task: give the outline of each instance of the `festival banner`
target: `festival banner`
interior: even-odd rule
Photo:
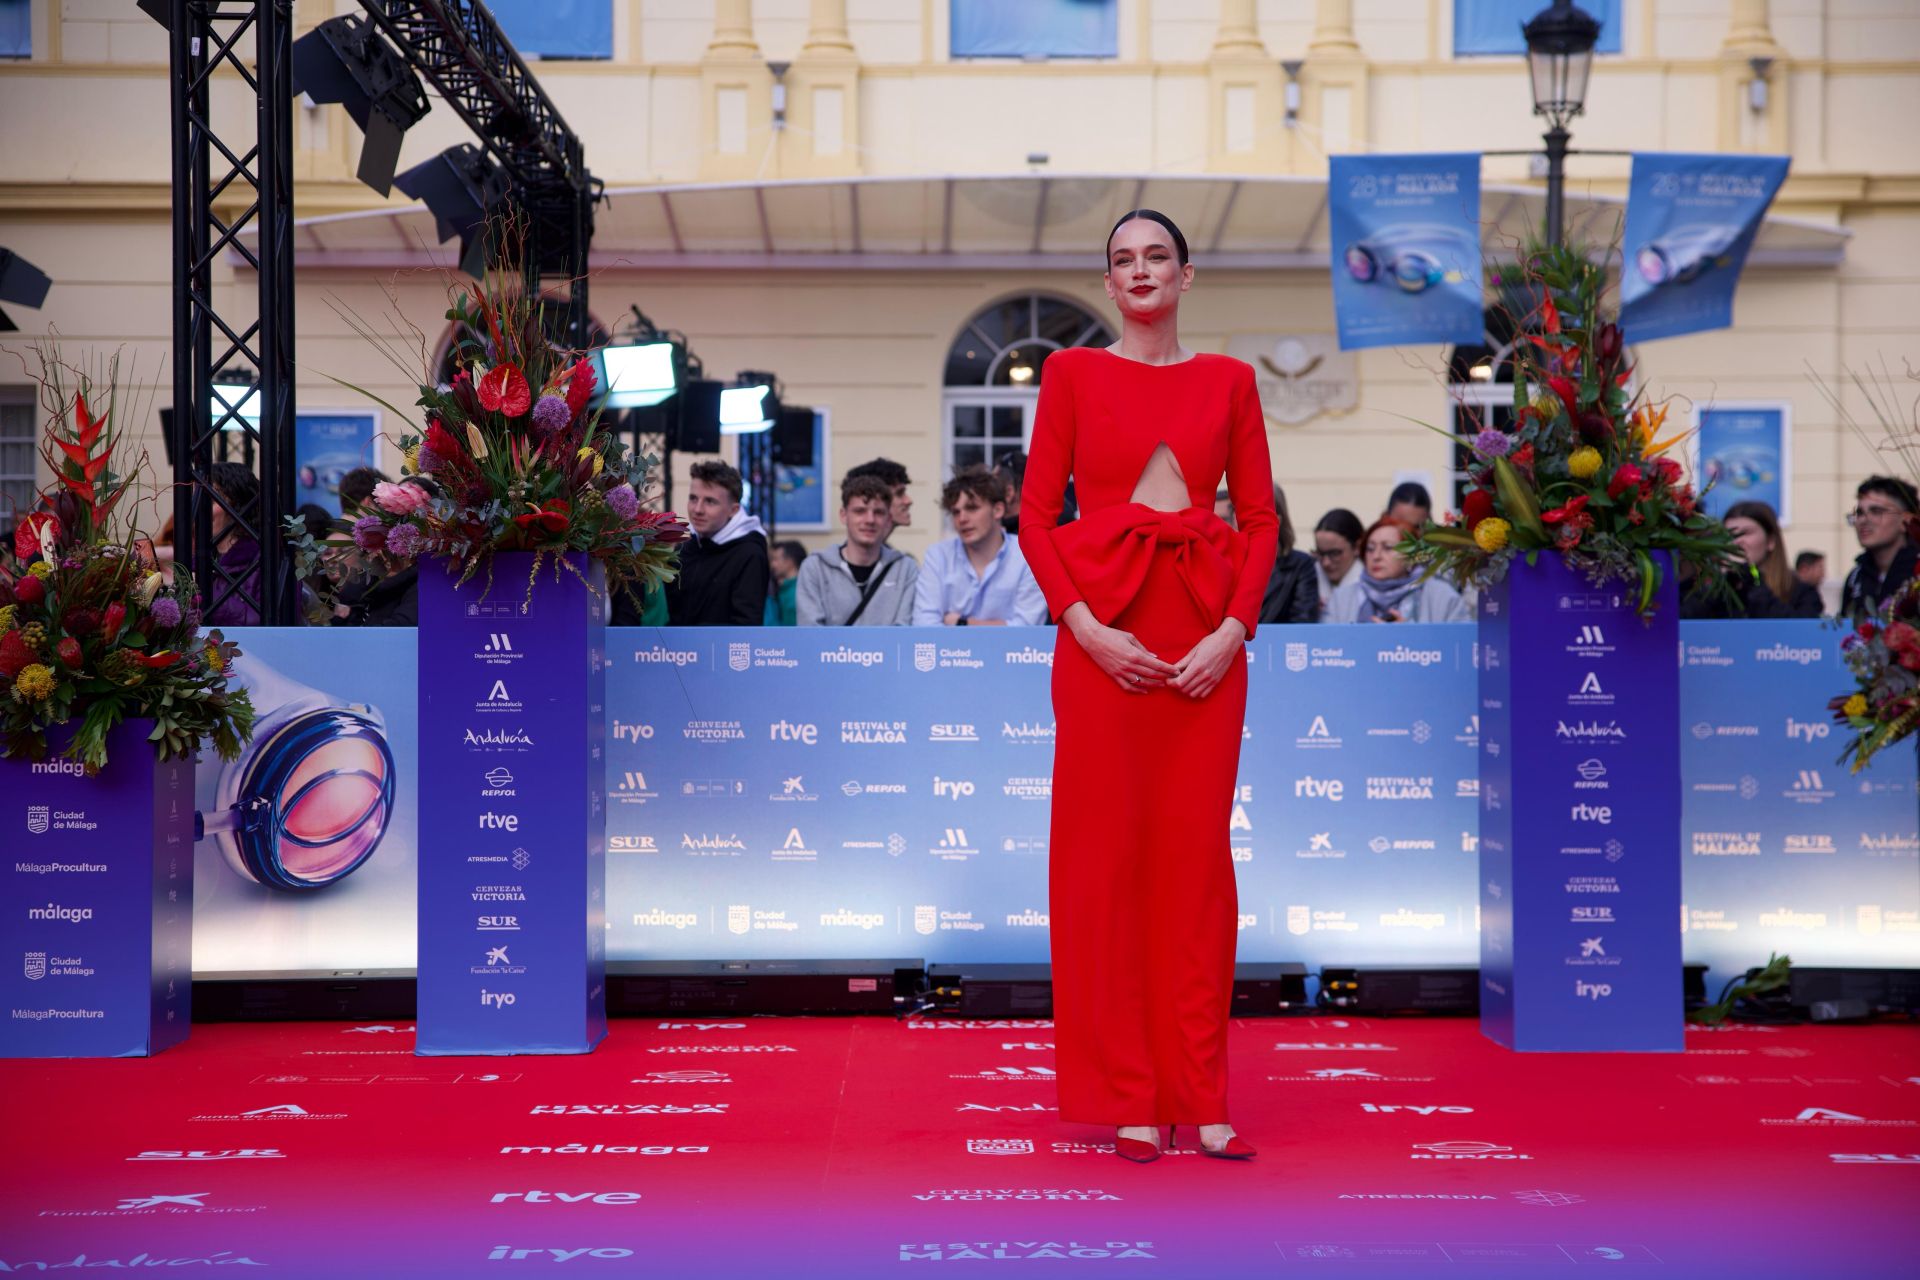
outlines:
[[[1731,326],[1733,298],[1740,272],[1768,208],[1788,173],[1789,157],[1718,154],[1636,153],[1633,158],[1622,250],[1620,323],[1629,341],[1639,342]]]
[[[1682,1051],[1682,956],[1675,920],[1681,903],[1682,790],[1680,776],[1677,591],[1669,561],[1653,615],[1641,618],[1623,583],[1597,589],[1556,554],[1542,554],[1532,566],[1516,560],[1505,580],[1482,592],[1479,611],[1481,1030],[1498,1042],[1519,1051]]]
[[[46,761],[0,760],[1,814],[9,856],[0,880],[0,1057],[130,1057],[154,1054],[187,1038],[190,1023],[193,875],[193,763],[186,760],[156,760],[150,720],[126,720],[107,732],[108,765],[90,777],[78,762],[61,758],[71,731],[51,730]]]
[[[1480,157],[1473,153],[1407,155],[1341,155],[1331,157],[1328,196],[1332,260],[1332,286],[1339,343],[1341,350],[1422,343],[1480,344],[1484,337],[1480,229]]]
[[[1786,401],[1756,402],[1715,402],[1694,407],[1694,473],[1702,478],[1701,508],[1719,518],[1735,503],[1749,501],[1765,502],[1774,510],[1783,528],[1791,523],[1791,403]]]
[[[490,570],[459,584],[436,564],[420,575],[418,788],[433,806],[419,833],[417,1054],[589,1053],[605,1035],[605,875],[603,734],[605,722],[605,580],[599,565],[576,553],[538,568],[531,553],[496,553]]]
[[[298,411],[295,424],[295,457],[296,469],[295,506],[317,505],[335,516],[341,515],[340,483],[347,473],[357,468],[375,465],[374,442],[378,432],[378,411],[327,411]]]

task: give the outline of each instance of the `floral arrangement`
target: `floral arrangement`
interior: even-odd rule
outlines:
[[[1855,679],[1855,689],[1828,702],[1834,720],[1852,733],[1839,758],[1856,773],[1865,768],[1876,754],[1912,736],[1920,724],[1920,579],[1913,579],[1880,604],[1873,617],[1859,620],[1841,643],[1842,656]],[[1911,392],[1899,387],[1884,365],[1863,374],[1847,370],[1847,377],[1877,420],[1877,431],[1867,429],[1853,415],[1850,398],[1839,395],[1815,374],[1815,384],[1839,417],[1875,454],[1894,458],[1910,477],[1920,477],[1920,400],[1913,400],[1904,417],[1900,407]],[[1910,516],[1904,533],[1909,540],[1920,541],[1920,516]],[[1920,384],[1920,374],[1908,367],[1903,381]]]
[[[1460,441],[1472,454],[1461,511],[1422,528],[1403,549],[1413,560],[1461,585],[1484,587],[1503,579],[1514,557],[1552,551],[1595,584],[1630,583],[1641,615],[1651,612],[1664,573],[1657,552],[1667,552],[1708,591],[1727,592],[1724,570],[1734,552],[1723,527],[1700,511],[1698,496],[1671,452],[1689,432],[1662,435],[1669,407],[1628,392],[1633,370],[1619,325],[1604,312],[1607,272],[1579,249],[1564,246],[1532,252],[1501,281],[1519,301],[1521,339],[1515,349],[1514,412],[1510,429],[1480,423]]]
[[[1833,698],[1828,705],[1836,720],[1854,734],[1845,745],[1840,760],[1858,773],[1882,750],[1911,736],[1920,724],[1920,579],[1910,582],[1882,605],[1877,617],[1861,621],[1842,642],[1842,656],[1857,682],[1854,691]]]
[[[422,379],[417,405],[426,412],[425,427],[402,436],[403,481],[378,485],[343,535],[315,545],[296,516],[286,522],[298,572],[325,596],[324,578],[386,577],[425,560],[439,560],[464,583],[484,568],[491,584],[492,555],[505,550],[535,553],[527,591],[549,559],[557,575],[568,552],[583,552],[604,564],[610,592],[624,592],[637,602],[641,589],[671,580],[687,525],[673,514],[644,510],[642,497],[656,458],[635,454],[600,425],[600,412],[591,406],[596,380],[590,352],[569,350],[549,339],[547,306],[524,290],[518,266],[506,261],[481,280],[454,283],[446,318],[455,325],[455,375],[449,385]],[[411,376],[416,372],[371,327],[348,315],[348,323]],[[516,243],[510,224],[492,231],[496,244]]]
[[[114,518],[133,478],[114,464],[113,395],[118,361],[108,364],[101,395],[92,379],[39,348],[41,398],[50,416],[41,454],[56,479],[17,525],[11,547],[0,550],[0,756],[44,760],[50,728],[79,721],[65,754],[94,774],[107,763],[106,734],[128,717],[156,722],[150,737],[160,759],[194,756],[207,738],[224,759],[234,759],[251,735],[255,714],[246,690],[228,687],[228,671],[239,650],[217,630],[201,637],[201,603],[190,575],[177,571],[170,583],[135,552],[137,534]]]

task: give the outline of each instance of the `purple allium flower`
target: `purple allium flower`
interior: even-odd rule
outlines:
[[[417,526],[410,523],[403,523],[393,527],[386,535],[385,548],[388,553],[401,558],[410,559],[419,553],[423,539],[421,532]]]
[[[418,471],[424,474],[431,473],[439,469],[444,463],[437,453],[422,444],[417,451],[417,465]]]
[[[1498,429],[1488,428],[1478,433],[1474,441],[1474,447],[1481,454],[1488,457],[1501,457],[1507,455],[1512,445],[1511,437]]]
[[[531,415],[533,430],[540,435],[549,435],[565,429],[571,421],[572,413],[565,398],[553,395],[542,395],[534,405]]]
[[[355,543],[361,550],[376,551],[383,549],[385,542],[385,526],[378,516],[366,515],[357,519],[352,528],[352,535]]]
[[[149,610],[155,622],[163,627],[170,628],[178,626],[182,619],[182,611],[177,600],[168,596],[159,596],[153,602]]]
[[[606,492],[605,498],[607,506],[622,522],[631,521],[639,512],[639,498],[630,484],[623,483]]]

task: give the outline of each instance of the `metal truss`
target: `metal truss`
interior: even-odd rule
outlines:
[[[283,518],[293,512],[295,384],[294,380],[291,38],[293,0],[168,0],[171,57],[174,389],[169,444],[173,462],[175,563],[195,575],[208,614],[229,606],[268,626],[298,623],[297,589],[282,533]],[[222,493],[213,483],[214,443],[226,432],[245,433],[244,455],[257,462],[258,497]],[[210,86],[236,74],[258,102],[252,129],[223,137],[210,108]],[[222,253],[235,253],[258,273],[256,307],[236,306],[244,294],[214,287],[212,265]],[[216,510],[259,549],[258,562],[222,568],[212,529]],[[214,374],[223,372],[253,376],[258,399],[244,392],[214,395]],[[241,413],[258,403],[257,423]],[[257,235],[252,244],[241,237],[250,227]]]
[[[513,203],[529,221],[525,260],[529,291],[537,291],[540,276],[558,275],[569,281],[569,329],[580,346],[588,333],[587,261],[599,185],[586,168],[582,145],[480,0],[359,0],[364,9],[420,75],[429,81],[513,181]]]

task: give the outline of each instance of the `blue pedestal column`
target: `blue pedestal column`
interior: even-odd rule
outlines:
[[[125,721],[108,733],[108,766],[90,778],[73,762],[56,758],[71,736],[55,729],[46,762],[0,761],[0,847],[7,851],[0,878],[0,1057],[131,1057],[152,1055],[187,1038],[190,1024],[191,934],[194,805],[192,761],[156,762],[151,741],[152,721]]]
[[[1682,1047],[1681,808],[1677,593],[1670,568],[1651,620],[1638,618],[1623,586],[1595,589],[1554,554],[1542,553],[1534,567],[1517,560],[1507,580],[1482,596],[1479,615],[1481,1030],[1504,1046],[1523,1051],[1681,1051]]]
[[[530,553],[496,554],[490,590],[482,574],[458,587],[440,565],[422,566],[419,595],[420,784],[417,1053],[433,1055],[590,1052],[605,1035],[604,687],[606,598],[601,567],[577,555],[555,582],[549,562],[527,604]]]

